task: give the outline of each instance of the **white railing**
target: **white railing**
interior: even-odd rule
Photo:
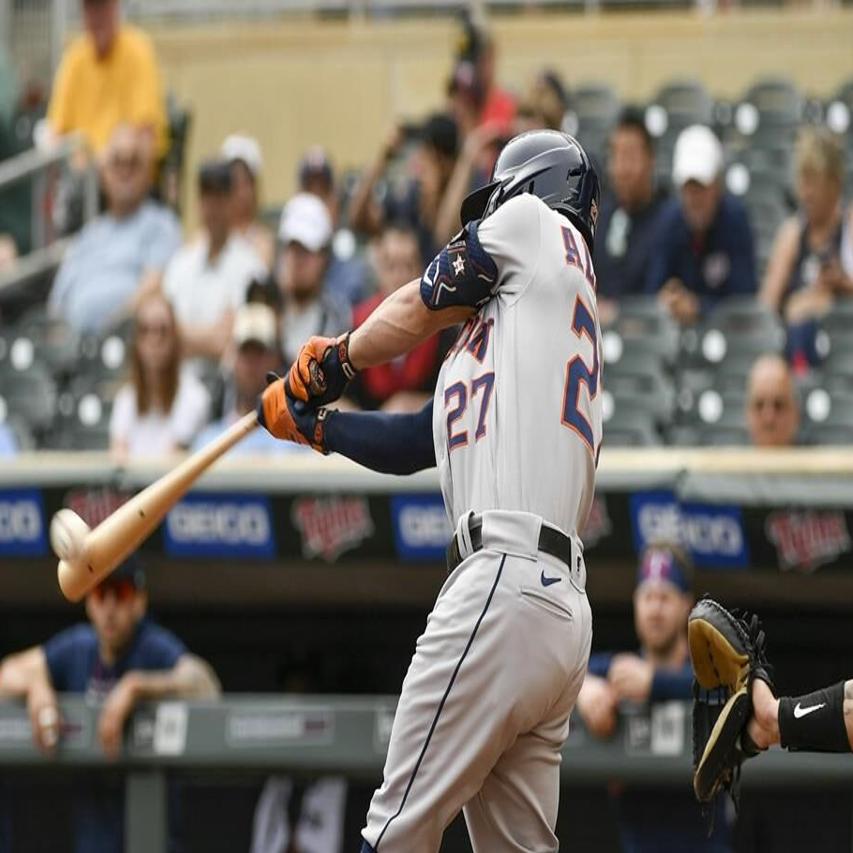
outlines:
[[[23,285],[42,274],[56,268],[69,241],[58,236],[53,224],[53,199],[62,176],[69,169],[71,160],[84,143],[80,138],[70,137],[61,141],[54,149],[47,151],[32,149],[0,162],[0,190],[26,179],[32,179],[31,212],[31,252],[19,258],[13,266],[0,274],[0,293]],[[96,170],[90,166],[83,173],[83,221],[87,222],[98,213],[98,183]]]

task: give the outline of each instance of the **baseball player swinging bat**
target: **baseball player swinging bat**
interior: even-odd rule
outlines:
[[[207,469],[227,451],[257,427],[257,414],[253,412],[244,416],[215,440],[189,457],[129,500],[93,529],[89,530],[79,517],[68,519],[69,510],[60,510],[51,526],[51,541],[60,560],[58,567],[58,582],[64,596],[72,602],[79,601],[135,550],[159,524],[165,515]],[[61,514],[66,514],[65,522],[71,521],[72,530],[63,537],[56,535],[56,523]]]

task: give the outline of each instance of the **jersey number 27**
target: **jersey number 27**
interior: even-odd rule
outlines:
[[[595,398],[599,390],[600,370],[596,324],[592,313],[581,297],[577,296],[575,301],[571,326],[573,332],[580,340],[585,334],[592,345],[593,362],[591,367],[586,364],[580,354],[575,355],[567,362],[562,417],[562,423],[575,431],[588,446],[595,458],[596,452],[593,433],[589,418],[581,409],[580,391],[582,383],[586,385],[590,403]],[[565,226],[562,230],[566,251],[566,262],[577,267],[581,271],[594,287],[591,259],[586,252],[586,263],[571,231]]]

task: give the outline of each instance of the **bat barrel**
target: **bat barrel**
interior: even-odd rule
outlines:
[[[198,451],[126,502],[90,532],[84,542],[80,559],[72,565],[62,560],[57,569],[59,584],[64,596],[71,601],[79,601],[142,544],[160,523],[166,514],[188,490],[201,474],[230,448],[257,427],[257,415],[253,412],[244,416],[210,444]]]

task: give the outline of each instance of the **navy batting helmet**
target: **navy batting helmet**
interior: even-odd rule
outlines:
[[[502,150],[496,162],[490,183],[472,193],[464,200],[461,210],[462,223],[485,218],[510,198],[525,193],[530,193],[540,198],[551,208],[563,214],[580,230],[591,250],[592,248],[599,205],[599,180],[595,169],[583,148],[572,136],[555,130],[533,130],[519,135],[510,140]]]

